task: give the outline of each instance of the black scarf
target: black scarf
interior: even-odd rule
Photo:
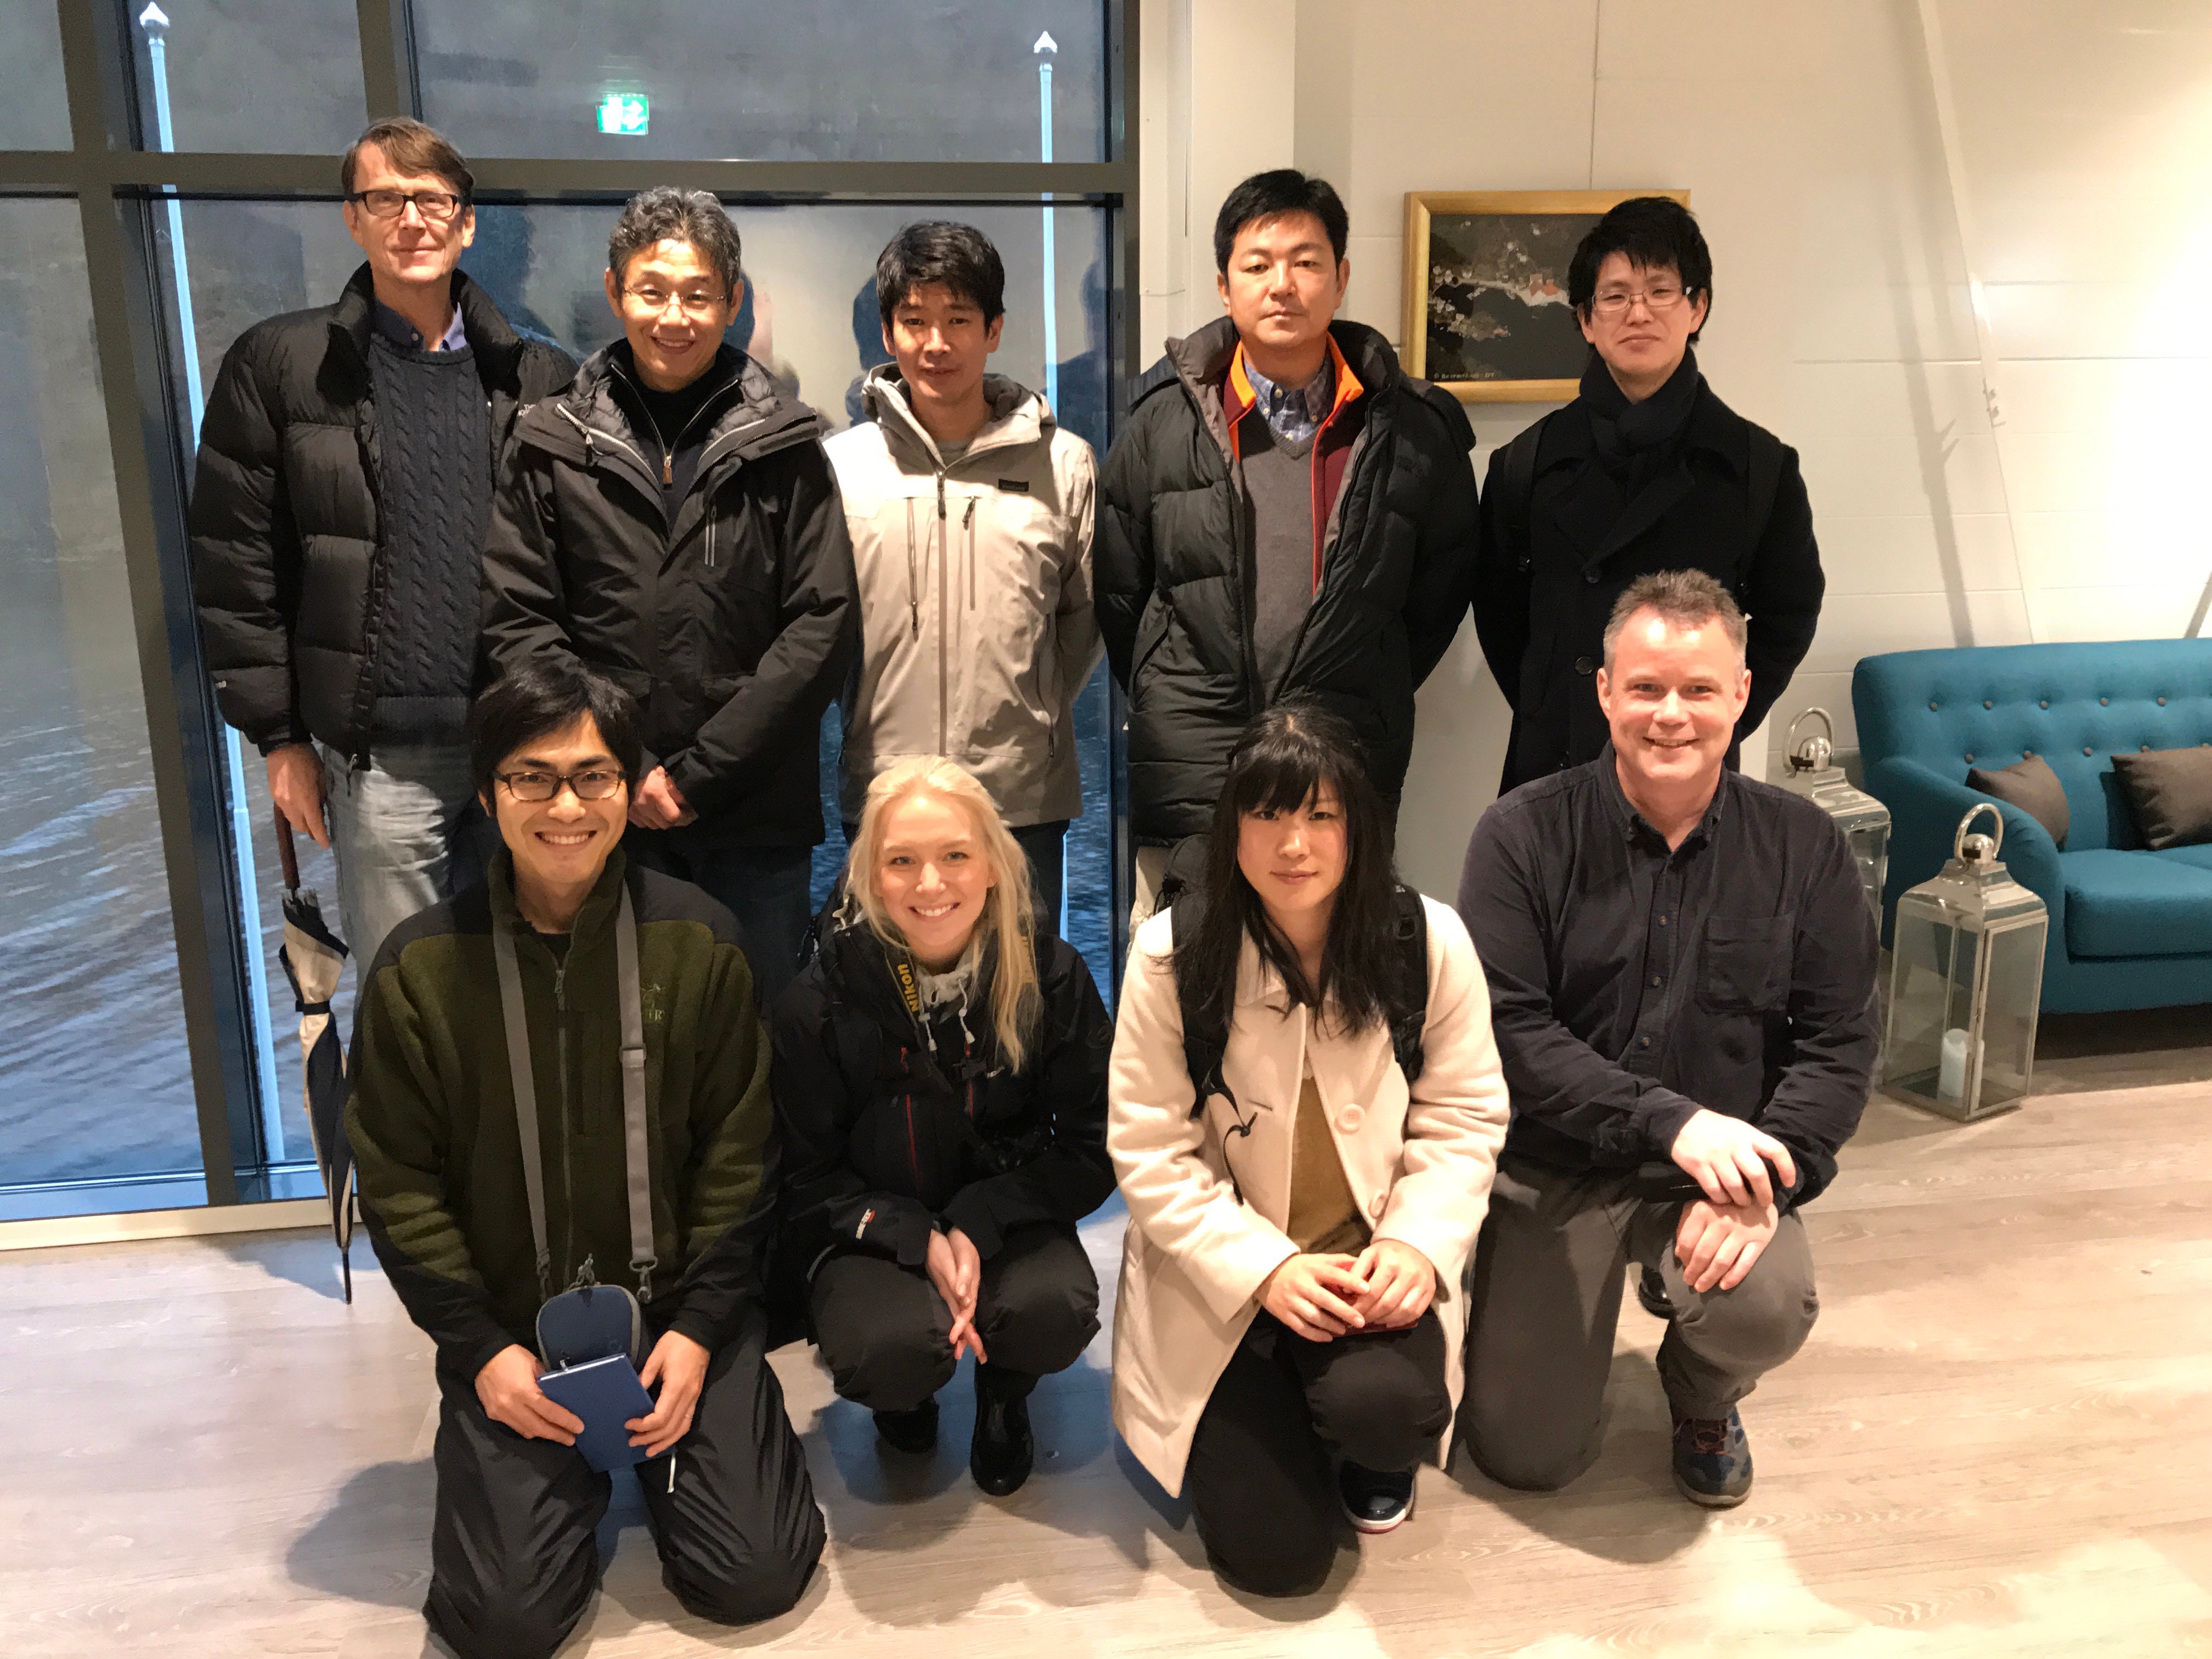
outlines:
[[[1601,357],[1593,349],[1579,384],[1579,396],[1588,412],[1598,461],[1632,500],[1668,455],[1686,427],[1704,384],[1692,349],[1686,349],[1681,363],[1658,392],[1639,403],[1631,403]]]

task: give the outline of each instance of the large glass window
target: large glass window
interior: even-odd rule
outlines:
[[[58,149],[69,148],[71,139],[57,11],[51,0],[0,0],[0,149]]]
[[[0,793],[0,1185],[195,1174],[201,1162],[179,975],[109,441],[94,353],[78,205],[52,198],[0,200],[0,404],[10,415],[0,429],[0,774],[9,783]]]
[[[1135,120],[1129,79],[1111,72],[1126,0],[867,0],[809,10],[748,0],[573,0],[552,9],[511,0],[0,0],[0,151],[15,197],[0,198],[0,390],[14,416],[0,449],[0,760],[15,786],[0,803],[0,1218],[296,1195],[313,1191],[293,1006],[281,966],[280,868],[263,758],[210,720],[178,477],[191,477],[204,401],[228,349],[261,319],[331,301],[362,262],[336,203],[336,158],[375,110],[413,107],[472,155],[480,184],[479,237],[464,263],[516,324],[586,356],[618,333],[602,293],[605,239],[624,193],[684,175],[669,161],[710,161],[744,235],[750,295],[732,336],[839,428],[858,417],[860,377],[883,358],[871,280],[875,254],[896,228],[920,216],[970,219],[996,240],[1008,268],[1008,327],[993,368],[1048,394],[1062,424],[1103,449],[1126,342],[1111,333],[1113,274],[1129,266],[1134,172],[1111,141]],[[1085,809],[1068,836],[1066,930],[1110,984],[1113,815],[1109,689],[1100,671],[1077,704]],[[845,853],[835,812],[840,709],[822,728],[830,838],[815,866],[824,887]],[[336,909],[331,858],[301,838],[301,876]],[[172,872],[198,877],[191,927],[172,924]],[[140,154],[118,178],[114,110],[129,110]],[[347,975],[334,1011],[349,1029],[356,976]],[[186,798],[155,803],[155,764]],[[108,433],[142,436],[113,465]],[[141,686],[162,686],[153,730]],[[165,173],[167,151],[199,157]]]
[[[413,0],[424,117],[468,150],[512,155],[837,161],[1098,161],[1105,158],[1105,8],[1096,0],[869,0],[812,7],[765,0],[575,0],[551,8],[533,0]],[[1052,154],[1042,154],[1046,100],[1049,100]]]
[[[131,48],[137,61],[143,148],[151,150],[342,153],[367,123],[355,0],[161,0],[151,6],[140,2],[125,6]],[[171,142],[162,143],[162,96],[166,94]]]

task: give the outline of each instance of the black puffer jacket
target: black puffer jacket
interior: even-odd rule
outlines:
[[[193,580],[205,655],[223,717],[263,751],[314,737],[356,761],[366,756],[376,687],[375,657],[386,593],[377,476],[380,449],[369,368],[373,287],[364,263],[335,304],[270,318],[248,329],[227,351],[204,412],[190,518]],[[456,271],[453,289],[490,408],[495,447],[520,404],[551,395],[569,382],[575,365],[555,346],[517,336],[482,289]]]
[[[784,395],[758,366],[726,345],[737,373],[695,417],[707,430],[693,481],[671,520],[662,502],[663,458],[633,386],[627,343],[618,342],[588,358],[566,395],[531,407],[518,418],[502,463],[487,545],[486,648],[496,672],[509,671],[541,652],[569,650],[622,683],[644,709],[648,763],[662,764],[690,807],[734,826],[733,840],[750,845],[812,845],[823,838],[817,760],[819,718],[839,689],[859,646],[857,581],[842,505],[820,441],[824,426],[813,410]]]
[[[963,1014],[946,1007],[927,1020],[908,1011],[886,948],[865,921],[827,925],[822,951],[780,1000],[774,1014],[771,1079],[784,1150],[780,1249],[791,1271],[804,1273],[832,1245],[860,1243],[918,1267],[939,1224],[963,1231],[986,1260],[997,1252],[1006,1228],[1042,1220],[1073,1225],[1106,1200],[1115,1183],[1105,1146],[1110,1022],[1082,957],[1066,942],[1044,933],[1036,943],[1042,1009],[1037,1034],[1019,1073],[1004,1068],[988,1009],[990,955],[987,952]]]
[[[1472,430],[1455,398],[1403,373],[1384,337],[1363,324],[1337,321],[1330,331],[1364,387],[1364,427],[1351,452],[1325,546],[1320,588],[1279,687],[1259,687],[1254,665],[1255,568],[1224,422],[1223,386],[1238,337],[1225,318],[1168,345],[1168,359],[1141,383],[1134,410],[1106,460],[1094,560],[1097,615],[1114,673],[1129,694],[1128,770],[1132,830],[1144,842],[1163,844],[1202,830],[1211,819],[1236,738],[1272,699],[1310,696],[1350,720],[1364,744],[1370,776],[1390,802],[1399,797],[1413,745],[1415,690],[1443,656],[1470,605],[1478,531]]]

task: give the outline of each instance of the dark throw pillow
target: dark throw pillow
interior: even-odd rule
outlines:
[[[2063,787],[2051,768],[2041,757],[2029,757],[2015,765],[1996,769],[1971,769],[1966,780],[1969,787],[2023,810],[2045,829],[2058,848],[2063,849],[2070,827],[2070,811]]]
[[[2153,850],[2212,842],[2212,744],[2112,756],[2115,773],[2143,844]]]

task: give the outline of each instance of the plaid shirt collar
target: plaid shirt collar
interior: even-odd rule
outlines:
[[[1312,438],[1332,410],[1335,391],[1334,353],[1325,357],[1318,373],[1302,386],[1285,388],[1267,379],[1252,367],[1248,356],[1243,368],[1254,393],[1254,405],[1275,433],[1288,442],[1303,442]]]

